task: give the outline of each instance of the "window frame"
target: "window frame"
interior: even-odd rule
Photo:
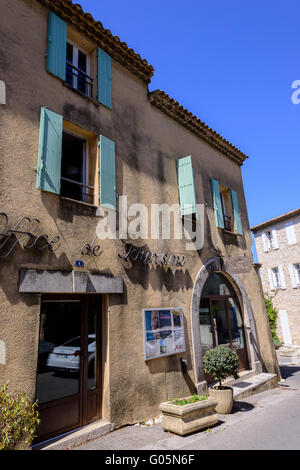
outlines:
[[[67,48],[69,43],[73,48],[73,63],[71,64],[66,57],[66,69],[68,63],[75,67],[79,70],[78,64],[78,60],[79,52],[83,53],[86,57],[86,71],[81,71],[86,75],[91,78],[92,82],[89,85],[86,81],[86,88],[87,94],[78,89],[78,76],[72,74],[72,85],[67,82],[67,75],[65,82],[70,86],[76,90],[91,99],[93,95],[93,85],[94,77],[91,76],[91,60],[90,53],[83,48],[79,47],[75,42],[68,38],[67,37],[66,48]],[[74,59],[74,55],[76,58],[76,64]]]

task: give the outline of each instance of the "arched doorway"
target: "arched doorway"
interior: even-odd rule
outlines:
[[[202,354],[204,355],[207,350],[219,345],[226,345],[237,352],[239,359],[239,372],[249,368],[249,364],[245,336],[242,312],[239,300],[235,290],[225,275],[220,272],[215,271],[210,274],[205,283],[202,290],[201,295],[199,313],[200,333]]]

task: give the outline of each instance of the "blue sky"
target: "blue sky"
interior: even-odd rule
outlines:
[[[249,156],[242,169],[249,218],[251,226],[300,207],[298,195],[300,164],[299,154],[300,140],[300,105],[292,104],[292,82],[300,78],[300,2],[286,1],[254,0],[243,2],[235,0],[186,1],[168,0],[145,2],[141,0],[115,1],[80,0],[80,4],[107,28],[117,35],[156,68],[155,73],[149,86],[149,90],[162,89]]]

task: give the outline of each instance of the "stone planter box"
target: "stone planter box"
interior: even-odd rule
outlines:
[[[205,400],[185,405],[177,405],[173,402],[161,402],[160,409],[163,415],[162,424],[163,429],[182,436],[188,434],[210,427],[218,422],[218,416],[215,409],[217,405],[217,401],[213,398],[209,397]],[[189,396],[185,399],[191,398]]]

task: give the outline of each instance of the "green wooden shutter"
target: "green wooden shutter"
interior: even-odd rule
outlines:
[[[64,81],[66,80],[66,56],[67,34],[67,23],[60,18],[51,11],[49,14],[48,36],[47,59],[47,71],[51,73]]]
[[[41,108],[39,141],[38,159],[36,183],[36,187],[42,190],[60,194],[61,163],[62,151],[62,141],[63,117],[43,107]]]
[[[101,135],[100,136],[99,142],[100,148],[100,153],[99,182],[100,186],[99,191],[99,196],[100,204],[106,207],[116,209],[116,180],[115,157],[115,143],[109,139]]]
[[[222,206],[220,190],[219,183],[216,179],[211,179],[211,185],[213,201],[213,205],[215,216],[216,223],[217,227],[225,229],[224,222],[223,211]]]
[[[177,160],[177,171],[178,187],[181,215],[188,215],[196,213],[196,197],[194,177],[193,169],[192,164],[192,160],[191,156],[188,156]]]
[[[231,194],[232,204],[234,217],[235,225],[236,232],[241,235],[243,234],[243,232],[240,214],[239,209],[237,193],[232,189],[230,190]]]
[[[98,94],[97,98],[100,103],[111,109],[112,107],[112,103],[111,80],[111,57],[105,52],[100,48],[98,48]]]

